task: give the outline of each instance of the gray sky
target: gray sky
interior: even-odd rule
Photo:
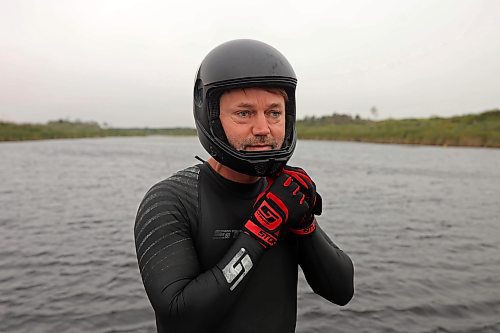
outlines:
[[[0,119],[18,122],[44,122],[61,118],[91,120],[119,127],[156,127],[193,126],[191,93],[195,72],[201,61],[212,48],[228,40],[240,38],[258,39],[276,47],[289,59],[298,76],[298,119],[308,115],[320,116],[337,112],[370,117],[370,107],[378,108],[379,119],[457,115],[477,112],[500,107],[500,0],[456,0],[300,1],[210,1],[52,0],[0,0]]]

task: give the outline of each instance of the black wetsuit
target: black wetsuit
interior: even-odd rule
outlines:
[[[285,233],[274,248],[266,250],[255,240],[240,230],[250,213],[256,197],[265,187],[265,178],[254,184],[235,183],[220,176],[205,163],[186,169],[155,185],[148,191],[139,208],[135,226],[135,239],[139,267],[147,294],[155,311],[158,332],[294,332],[296,324],[298,264],[302,267],[307,281],[315,292],[334,303],[342,305],[347,303],[353,295],[353,265],[348,256],[334,245],[325,233],[319,228],[311,235],[300,237]]]

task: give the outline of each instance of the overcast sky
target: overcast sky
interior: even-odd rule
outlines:
[[[300,1],[208,1],[54,0],[0,0],[0,120],[20,122],[44,122],[61,118],[99,121],[117,127],[155,127],[194,126],[192,115],[192,86],[196,70],[205,55],[214,47],[228,40],[240,38],[258,39],[274,46],[286,56],[298,75],[298,119],[308,115],[321,116],[335,112],[370,117],[370,107],[378,108],[378,119],[460,115],[500,107],[500,0],[454,0]]]

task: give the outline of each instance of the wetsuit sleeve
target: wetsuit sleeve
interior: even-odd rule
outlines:
[[[353,264],[349,256],[336,246],[322,229],[318,225],[317,230],[309,235],[298,237],[299,257],[299,263],[303,271],[307,281],[315,293],[332,302],[339,305],[346,305],[351,299],[354,292],[354,271]]]
[[[156,185],[147,193],[138,210],[134,232],[139,267],[146,292],[155,311],[159,331],[184,332],[196,332],[209,331],[219,323],[237,299],[246,284],[254,266],[262,255],[264,249],[254,240],[243,232],[220,260],[217,265],[205,271],[201,271],[191,232],[190,215],[197,213],[197,183],[192,176],[179,174]]]

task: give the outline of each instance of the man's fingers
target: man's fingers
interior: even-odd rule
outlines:
[[[295,180],[302,186],[306,189],[309,189],[309,185],[308,185],[306,180],[302,178],[302,175],[296,172],[284,169],[283,172],[284,173],[289,175]]]

